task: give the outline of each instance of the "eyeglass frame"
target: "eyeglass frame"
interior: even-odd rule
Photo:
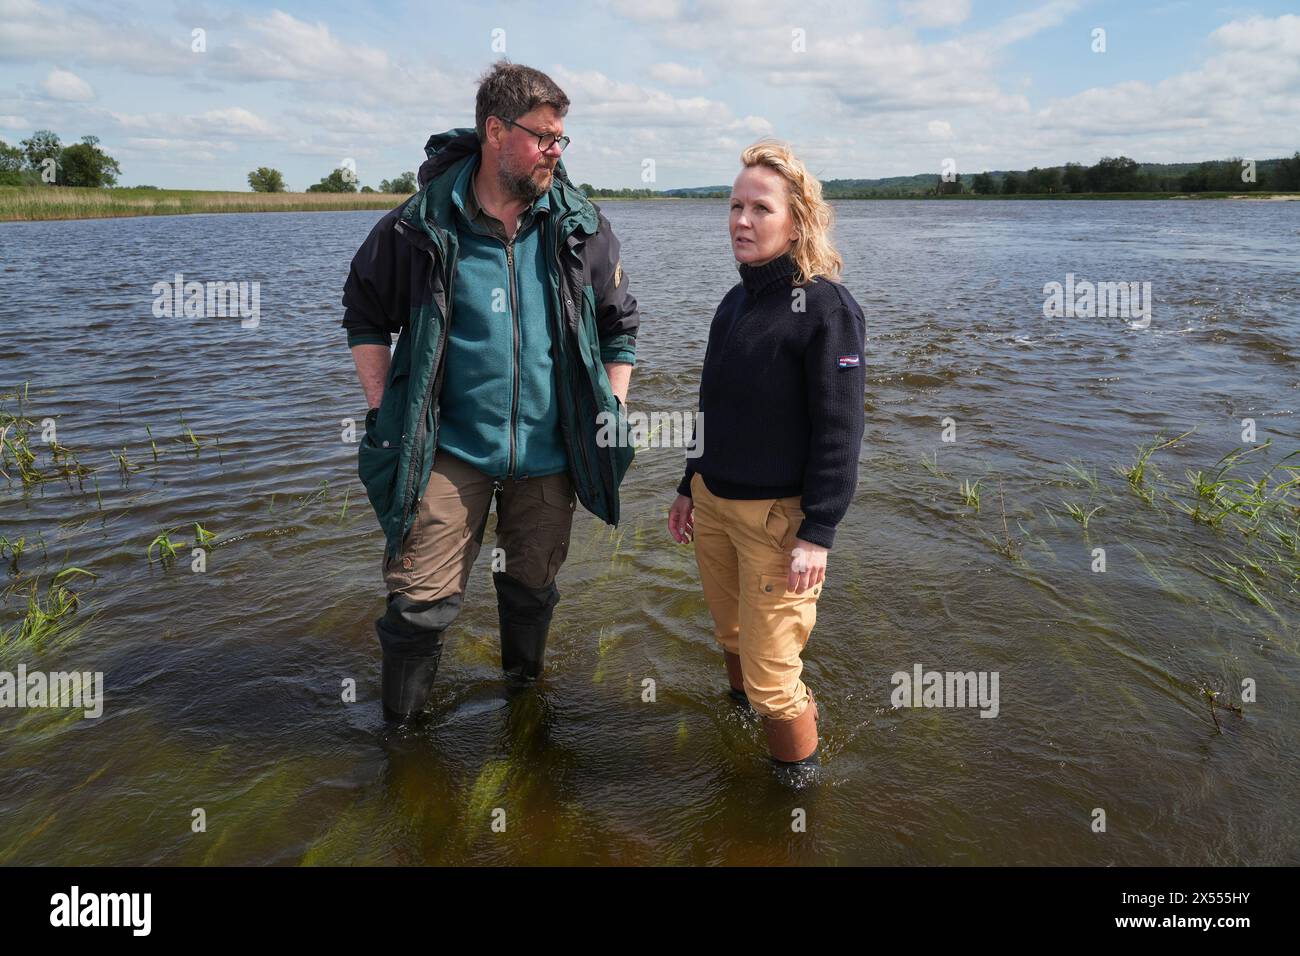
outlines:
[[[560,149],[561,155],[573,141],[566,135],[557,136],[553,133],[547,132],[540,133],[523,126],[515,121],[506,119],[499,115],[495,117],[502,122],[520,129],[538,138],[538,144],[539,152],[545,153],[551,146],[542,146],[542,140],[546,137],[553,137],[552,146],[556,143],[564,142]]]

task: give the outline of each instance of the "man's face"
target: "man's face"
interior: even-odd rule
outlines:
[[[552,133],[559,137],[565,132],[563,119],[552,106],[542,105],[518,118],[515,125],[501,123],[498,141],[498,177],[501,188],[508,196],[531,204],[551,187],[555,167],[560,157],[559,146],[553,145],[544,152],[539,150],[537,136],[519,127],[526,127],[539,133]]]

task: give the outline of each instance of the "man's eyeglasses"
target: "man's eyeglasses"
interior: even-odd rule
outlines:
[[[557,136],[552,133],[540,133],[523,126],[514,121],[508,120],[498,116],[497,118],[508,125],[515,126],[532,135],[538,137],[539,152],[546,152],[554,145],[558,143],[561,153],[565,150],[572,140],[567,136]]]

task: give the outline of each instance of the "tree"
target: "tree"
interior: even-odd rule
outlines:
[[[36,130],[29,139],[24,140],[20,143],[30,169],[41,171],[44,160],[53,159],[57,161],[62,149],[62,145],[58,135],[49,130]]]
[[[972,182],[973,191],[977,194],[984,195],[989,195],[996,192],[996,185],[991,175],[987,172],[982,172],[975,175]]]
[[[372,194],[377,191],[369,185],[363,185],[360,190],[361,193],[368,193]]]
[[[0,139],[0,171],[9,172],[18,172],[23,168],[24,156],[23,150],[16,146],[11,146]]]
[[[380,187],[380,193],[411,194],[417,190],[416,173],[408,171],[391,180],[381,180]]]
[[[1003,180],[1002,189],[1002,193],[1008,195],[1016,194],[1023,191],[1023,180],[1019,174],[1012,172],[1008,172]]]
[[[595,187],[588,183],[583,183],[578,187],[584,196],[589,198],[596,193]]]
[[[1026,172],[1025,192],[1038,194],[1049,193],[1055,193],[1059,191],[1061,186],[1061,172],[1055,168],[1044,169],[1035,167]]]
[[[1085,179],[1088,190],[1095,192],[1128,192],[1137,191],[1139,184],[1139,170],[1137,162],[1127,157],[1120,156],[1115,158],[1105,157],[1086,171]]]
[[[1064,188],[1071,193],[1080,193],[1086,191],[1086,171],[1081,163],[1067,163],[1064,168],[1062,178]]]
[[[319,183],[309,186],[307,192],[358,192],[354,176],[350,171],[340,167],[336,169],[327,176],[321,179]]]
[[[59,180],[63,185],[86,187],[102,187],[114,185],[121,171],[118,162],[99,148],[99,139],[92,135],[82,137],[82,142],[64,148],[58,157],[60,175]]]
[[[248,173],[248,181],[252,191],[269,193],[284,192],[286,188],[282,174],[279,170],[266,167],[261,167]]]
[[[1279,160],[1273,177],[1275,188],[1282,190],[1300,190],[1300,151],[1297,151],[1292,158]]]
[[[21,148],[9,145],[0,139],[0,185],[17,186],[22,184],[22,171],[24,160],[24,154]]]

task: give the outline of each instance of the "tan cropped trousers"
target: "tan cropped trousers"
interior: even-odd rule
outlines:
[[[823,584],[798,593],[788,589],[788,577],[796,535],[803,518],[799,496],[751,500],[724,499],[711,494],[698,472],[691,481],[694,516],[694,544],[704,595],[714,623],[715,637],[725,650],[740,656],[745,692],[758,715],[780,720],[795,719],[809,704],[809,693],[801,678],[803,665],[800,656],[815,623],[817,603]]]

